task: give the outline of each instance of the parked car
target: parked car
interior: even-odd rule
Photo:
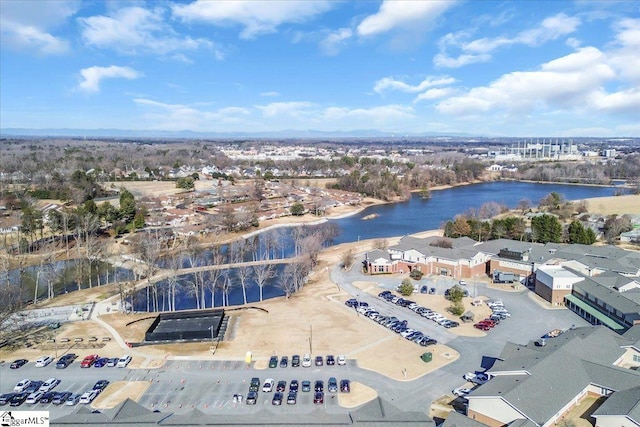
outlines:
[[[294,379],[293,381],[292,379],[289,385],[289,391],[292,392],[297,392],[299,388],[299,384],[298,380]]]
[[[280,392],[276,392],[273,397],[272,400],[272,405],[278,406],[282,404],[283,396],[284,395]]]
[[[280,360],[280,368],[286,368],[288,365],[288,356],[282,356],[282,358]]]
[[[269,362],[269,368],[276,368],[278,365],[278,357],[276,356],[271,356]]]
[[[116,365],[119,368],[126,368],[131,361],[132,360],[132,356],[128,355],[122,355],[118,360],[118,361]]]
[[[53,397],[52,402],[53,404],[58,405],[64,404],[67,400],[72,394],[71,392],[65,391],[63,392],[56,392]]]
[[[46,392],[50,391],[54,388],[61,382],[59,379],[53,377],[48,379],[40,386],[39,391]]]
[[[49,356],[42,356],[36,360],[35,365],[37,367],[44,367],[48,365],[54,360],[53,357]]]
[[[315,392],[314,395],[314,404],[323,404],[324,402],[324,393],[322,392]]]
[[[18,392],[11,398],[9,402],[10,406],[19,406],[23,404],[25,402],[29,395],[29,393],[23,392]]]
[[[81,395],[79,394],[71,394],[67,399],[65,403],[66,406],[73,406],[79,403],[79,402]]]
[[[291,365],[293,367],[299,367],[300,365],[300,356],[296,354],[292,356]]]
[[[350,391],[350,380],[346,379],[344,379],[340,381],[340,391],[344,393],[349,393]]]
[[[337,358],[337,364],[340,365],[345,365],[346,363],[346,357],[343,355],[339,355]]]
[[[95,361],[93,366],[96,368],[101,368],[107,365],[109,359],[105,357],[101,358],[99,358]]]
[[[259,389],[261,382],[260,384],[260,379],[257,377],[253,377],[250,382],[249,391],[250,392],[257,392]]]
[[[16,393],[12,392],[8,393],[7,393],[0,395],[0,405],[2,405],[3,406],[8,404],[11,399]]]
[[[10,364],[10,369],[17,369],[25,365],[29,361],[26,359],[17,359]]]
[[[24,392],[31,393],[37,392],[42,384],[43,384],[43,381],[31,381],[28,386],[24,389]]]
[[[255,391],[249,391],[248,395],[247,393],[246,404],[249,405],[255,405],[257,402],[258,393]]]
[[[315,366],[322,366],[323,364],[323,357],[321,356],[316,356],[315,361]]]
[[[435,287],[431,287],[429,290],[429,294],[433,295],[436,294],[436,289]]]
[[[292,404],[296,404],[297,400],[297,393],[295,392],[289,392],[287,398],[287,404],[292,405]]]
[[[461,397],[465,396],[471,392],[472,391],[470,388],[464,387],[459,387],[451,391],[456,396]]]
[[[308,380],[303,380],[301,383],[301,388],[302,392],[310,392],[311,390],[311,382]]]
[[[64,369],[68,367],[77,357],[77,355],[72,353],[69,353],[64,355],[59,358],[56,364],[56,368],[59,369]]]
[[[28,396],[25,402],[28,404],[34,404],[38,403],[44,394],[44,392],[36,391],[28,395]]]
[[[276,391],[279,392],[284,392],[286,389],[286,381],[284,380],[279,380],[276,386]]]
[[[479,373],[470,381],[472,382],[479,385],[483,384],[490,380],[491,376],[485,373]]]
[[[321,380],[316,380],[314,386],[314,391],[317,392],[323,392],[324,390],[324,382]]]
[[[82,361],[80,365],[81,368],[89,368],[94,365],[97,360],[99,359],[99,355],[95,354],[91,355],[89,355],[85,357]]]
[[[48,392],[44,392],[40,400],[40,403],[46,404],[47,403],[51,403],[52,400],[56,393],[52,391],[46,391]]]
[[[332,355],[327,355],[326,358],[326,363],[328,366],[332,366],[335,365],[335,357]]]
[[[473,325],[474,327],[483,331],[488,331],[492,328],[485,323],[479,322]]]
[[[311,358],[310,354],[305,354],[303,357],[302,362],[302,366],[305,367],[310,367],[311,365]]]
[[[274,379],[270,378],[269,378],[267,379],[266,379],[263,385],[263,392],[271,392],[273,389],[274,383]]]
[[[335,377],[330,377],[327,384],[327,388],[328,392],[332,393],[336,393],[338,390],[338,385],[337,381]]]
[[[20,381],[14,386],[13,392],[24,392],[31,382],[29,379],[24,379]]]
[[[115,367],[117,365],[119,358],[109,358],[106,365],[108,367]]]
[[[425,294],[429,293],[428,292],[428,287],[426,286],[422,286],[420,289],[420,293]]]
[[[102,392],[109,384],[109,381],[104,379],[102,380],[97,381],[93,387],[93,390],[98,391],[98,393]]]
[[[98,396],[99,392],[96,390],[92,390],[84,393],[80,396],[79,403],[82,404],[89,404]]]

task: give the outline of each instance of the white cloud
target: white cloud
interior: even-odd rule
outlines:
[[[311,115],[317,108],[316,104],[309,102],[301,102],[291,101],[289,102],[276,102],[265,105],[256,105],[255,107],[261,111],[265,117],[287,116],[294,117],[298,117]]]
[[[349,28],[342,28],[332,32],[328,35],[320,42],[320,46],[324,53],[328,55],[337,55],[342,47],[344,46],[345,42],[353,36],[353,31]]]
[[[264,92],[260,93],[260,96],[267,97],[279,97],[280,95],[280,93],[276,91],[267,91],[269,92]]]
[[[50,32],[62,24],[71,16],[76,13],[79,7],[79,3],[71,1],[48,1],[35,3],[26,1],[0,1],[0,40],[2,45],[18,51],[27,51],[45,55],[66,53],[71,46],[66,39],[54,35]]]
[[[414,103],[424,100],[431,100],[435,99],[444,98],[451,95],[455,93],[455,89],[449,87],[447,88],[436,88],[430,89],[418,95],[414,101]]]
[[[357,31],[360,36],[371,36],[384,33],[397,28],[406,28],[407,26],[424,25],[425,21],[434,19],[444,12],[450,7],[455,4],[455,1],[427,0],[383,0],[378,12],[365,18],[357,27]]]
[[[418,84],[413,86],[404,82],[391,77],[386,77],[376,81],[373,90],[378,93],[381,93],[387,90],[396,90],[408,93],[414,93],[421,92],[428,88],[436,86],[448,85],[453,83],[457,80],[451,77],[444,76],[442,77],[428,77]]]
[[[607,63],[606,54],[593,47],[585,47],[571,54],[543,64],[538,71],[514,72],[504,75],[487,86],[473,88],[464,94],[441,101],[437,106],[439,112],[455,115],[466,115],[492,113],[502,111],[524,113],[541,109],[556,108],[573,110],[612,111],[633,111],[632,107],[638,103],[638,94],[636,90],[629,90],[608,94],[601,89],[605,83],[615,80],[617,76],[612,68]]]
[[[115,10],[109,15],[101,15],[77,19],[82,28],[82,37],[88,45],[100,48],[113,49],[124,54],[149,53],[167,55],[173,54],[172,58],[189,62],[188,58],[179,51],[192,51],[202,48],[211,48],[216,59],[223,59],[224,55],[221,49],[210,41],[202,38],[195,39],[188,36],[181,36],[165,23],[165,12],[162,8],[148,9],[135,6]]]
[[[559,37],[573,33],[581,23],[580,18],[572,17],[562,13],[544,19],[537,27],[521,31],[513,37],[500,36],[492,38],[488,37],[467,41],[472,34],[467,30],[456,33],[450,33],[442,37],[439,42],[440,51],[434,58],[434,64],[439,67],[450,68],[458,68],[469,64],[489,61],[493,52],[501,48],[519,44],[534,47],[559,38]],[[451,49],[459,50],[461,52],[456,56],[452,56],[447,52]]]
[[[234,126],[244,123],[245,119],[252,114],[248,109],[240,107],[226,107],[211,111],[205,111],[195,108],[196,104],[187,105],[181,104],[172,104],[160,102],[144,98],[136,98],[132,101],[142,107],[148,107],[149,110],[144,113],[143,118],[154,129],[178,131],[187,129],[197,131],[228,130],[229,125]]]
[[[609,55],[611,64],[619,73],[621,78],[635,85],[640,85],[640,55],[637,53],[640,52],[640,19],[632,19],[629,18],[621,20],[615,24],[614,30],[617,30],[615,44]]]
[[[103,79],[112,78],[116,78],[135,79],[141,77],[140,73],[128,67],[113,66],[105,67],[94,66],[80,70],[80,74],[83,80],[79,83],[78,88],[83,91],[91,93],[100,92],[100,84]]]
[[[221,1],[206,0],[197,0],[187,5],[172,5],[173,15],[187,22],[194,21],[207,22],[216,25],[240,24],[244,27],[240,34],[241,38],[249,39],[261,34],[275,32],[280,25],[287,23],[301,23],[330,9],[333,5],[331,1],[317,0],[312,1],[298,0],[279,1],[247,0]]]

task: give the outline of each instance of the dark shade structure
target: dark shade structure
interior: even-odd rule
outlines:
[[[224,310],[218,309],[214,310],[202,310],[184,311],[169,313],[162,313],[158,315],[145,334],[145,342],[162,342],[185,341],[204,341],[217,339],[225,316]]]

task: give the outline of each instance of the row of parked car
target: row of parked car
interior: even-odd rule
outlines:
[[[499,300],[494,300],[492,301],[487,301],[488,308],[491,308],[492,312],[491,316],[476,323],[474,325],[475,328],[485,331],[489,331],[503,320],[504,320],[512,316],[504,306],[503,302]]]
[[[124,355],[119,358],[113,358],[101,357],[96,354],[85,356],[79,366],[83,368],[88,368],[92,366],[99,368],[104,366],[126,368],[133,358],[129,355]],[[67,353],[59,358],[55,365],[56,369],[65,369],[75,361],[78,356],[73,353]],[[35,361],[35,367],[41,368],[47,366],[53,362],[54,358],[51,356],[42,356]],[[26,359],[16,359],[10,365],[10,369],[18,369],[30,362]]]
[[[349,302],[354,300],[350,300],[345,303],[350,303],[352,307],[355,307],[358,312],[395,332],[399,334],[408,340],[412,341],[422,346],[425,346],[437,344],[437,340],[425,334],[421,331],[409,328],[407,320],[401,320],[394,316],[386,316],[381,314],[376,310],[369,307],[367,303],[360,303],[354,304]]]
[[[24,379],[16,384],[12,392],[0,395],[0,405],[20,406],[24,403],[33,405],[38,403],[45,404],[51,403],[57,405],[65,404],[71,406],[79,403],[84,404],[89,404],[106,388],[109,383],[107,380],[101,380],[96,383],[92,389],[86,392],[75,394],[69,391],[53,391],[62,381],[56,378],[50,378],[44,381]]]
[[[276,381],[272,378],[267,378],[262,385],[262,392],[267,393],[274,392],[271,403],[276,406],[282,405],[283,401],[290,405],[296,404],[297,400],[298,392],[311,392],[313,389],[315,405],[324,403],[324,395],[325,389],[323,380],[315,380],[312,390],[311,381],[307,380],[299,381],[295,379],[290,381],[287,392],[287,382],[283,380]],[[339,391],[343,393],[350,393],[350,380],[346,379],[340,380],[339,384],[335,377],[330,377],[327,383],[327,392],[332,393],[336,393]],[[251,379],[246,401],[246,405],[253,405],[257,403],[259,389],[261,383],[259,378],[255,377]],[[235,395],[236,401],[242,401],[242,396]],[[287,393],[286,400],[283,396]]]
[[[453,321],[438,313],[413,301],[395,295],[390,291],[384,291],[377,295],[383,299],[399,306],[407,308],[413,311],[423,317],[433,321],[439,325],[447,328],[458,327],[460,322]]]
[[[342,365],[346,365],[346,357],[343,355],[333,356],[335,355],[327,355],[326,359],[320,355],[315,356],[312,363],[312,356],[308,353],[303,356],[297,355],[293,355],[290,361],[288,356],[283,356],[279,359],[278,356],[271,356],[269,360],[269,368],[286,368],[290,365],[292,367],[311,367],[313,362],[314,366],[322,366],[326,363],[327,366]]]

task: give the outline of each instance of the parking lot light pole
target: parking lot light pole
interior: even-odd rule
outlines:
[[[310,323],[310,329],[309,340],[309,344],[310,354],[313,354],[312,347],[312,326]]]

